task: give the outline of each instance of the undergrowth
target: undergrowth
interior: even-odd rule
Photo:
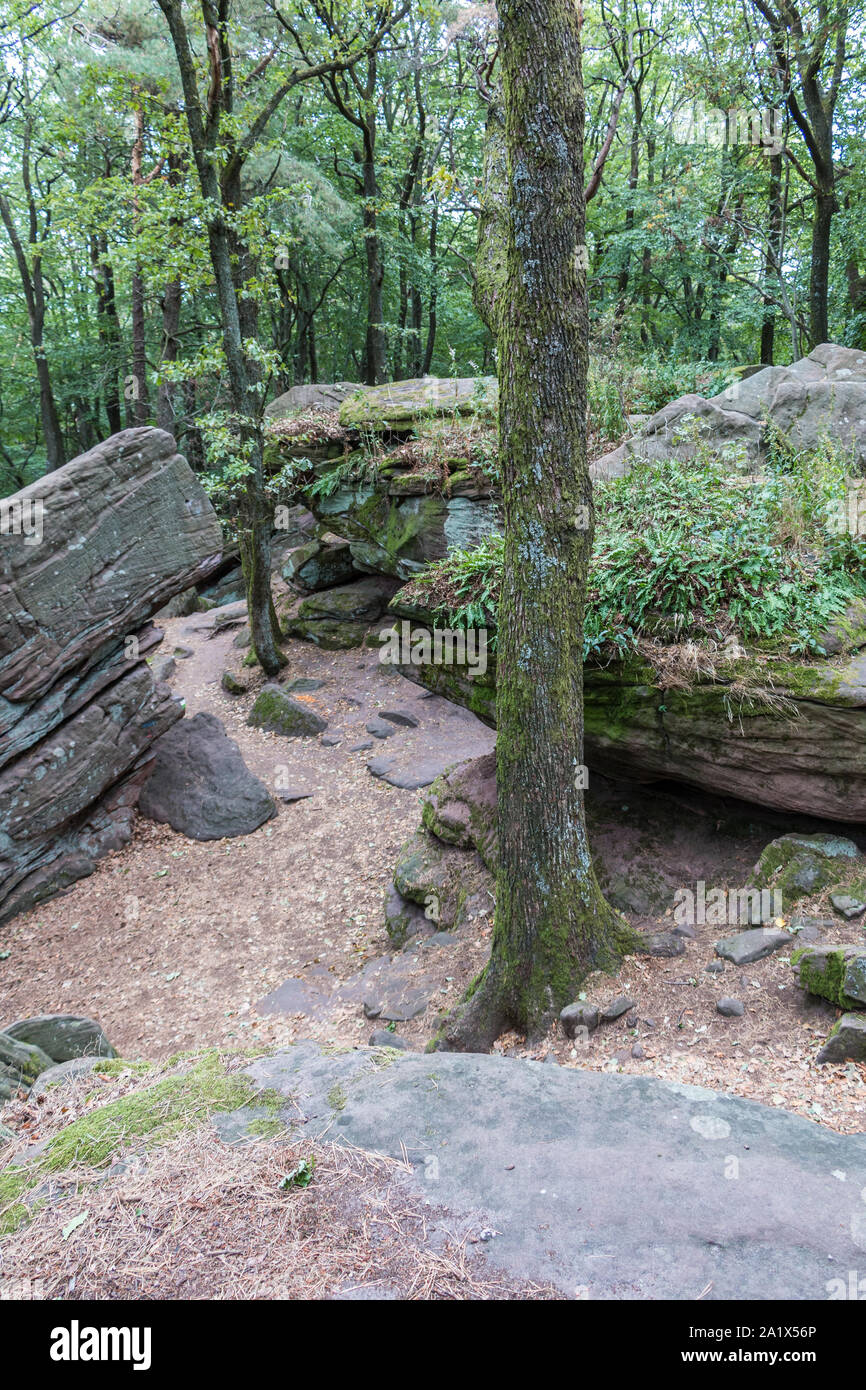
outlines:
[[[732,473],[730,459],[702,454],[690,461],[637,462],[628,476],[595,487],[596,529],[587,596],[584,658],[603,657],[634,648],[642,635],[672,641],[692,638],[722,641],[733,634],[762,647],[795,655],[824,655],[819,636],[854,599],[866,595],[865,541],[838,528],[846,506],[846,459],[831,446],[796,455],[777,439],[771,441],[763,473],[752,477]],[[470,550],[454,551],[412,582],[411,589],[446,625],[495,628],[503,559],[503,538],[494,535]]]

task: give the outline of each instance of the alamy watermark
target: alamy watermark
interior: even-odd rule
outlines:
[[[399,632],[396,627],[380,631],[379,636],[382,646],[379,653],[379,662],[400,665],[454,665],[465,666],[471,679],[487,672],[487,629],[413,629],[410,621],[402,620]]]
[[[693,926],[698,925],[756,925],[776,919],[783,914],[781,891],[748,887],[731,889],[707,889],[704,881],[699,879],[694,889],[684,888],[675,890],[673,919],[677,925]]]
[[[18,496],[0,499],[0,534],[22,536],[26,545],[36,545],[42,542],[45,511],[44,501],[40,498],[23,498]]]
[[[703,145],[719,148],[727,146],[751,146],[759,148],[772,155],[779,155],[784,147],[784,113],[781,109],[771,108],[762,111],[732,107],[726,110],[706,106],[703,101],[683,107],[675,116],[671,124],[673,139],[682,145]]]

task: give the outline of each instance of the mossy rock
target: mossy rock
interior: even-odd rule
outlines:
[[[815,1058],[817,1063],[842,1063],[847,1061],[866,1062],[866,1015],[858,1013],[847,1013],[840,1018],[832,1030],[824,1046]]]
[[[393,885],[401,897],[416,904],[430,914],[427,919],[441,930],[450,930],[460,925],[465,915],[469,899],[482,888],[492,895],[492,881],[479,856],[444,844],[422,829],[417,832],[402,846],[394,872]]]
[[[785,910],[792,901],[818,893],[842,880],[862,858],[858,847],[848,838],[827,833],[804,835],[794,833],[783,836],[771,842],[764,850],[753,872],[753,886],[763,889],[772,889],[781,892]]]
[[[258,1106],[271,1105],[275,1111],[285,1100],[264,1095],[248,1076],[228,1073],[221,1057],[215,1051],[196,1055],[183,1071],[162,1077],[104,1105],[93,1107],[50,1139],[41,1153],[26,1163],[9,1166],[0,1174],[0,1235],[9,1233],[29,1218],[38,1202],[37,1192],[49,1176],[77,1166],[102,1169],[129,1147],[153,1149],[187,1129],[193,1129],[216,1114],[235,1111],[255,1100]]]
[[[221,688],[227,693],[235,696],[245,694],[248,688],[246,684],[238,680],[231,671],[225,670],[221,679]]]
[[[270,683],[262,688],[247,719],[247,724],[282,736],[293,737],[309,737],[317,735],[327,728],[327,720],[306,705],[285,692],[277,685]]]
[[[310,621],[296,619],[287,626],[287,634],[299,640],[310,641],[324,650],[346,650],[356,648],[364,645],[368,627],[363,623],[342,622],[332,619],[325,619]]]
[[[21,1041],[4,1032],[0,1032],[0,1062],[10,1074],[17,1077],[18,1081],[26,1086],[30,1087],[40,1074],[54,1065],[53,1059],[38,1045]]]
[[[825,998],[841,1009],[866,1008],[866,950],[848,946],[814,946],[801,949],[793,955],[792,962],[801,987],[809,993]]]

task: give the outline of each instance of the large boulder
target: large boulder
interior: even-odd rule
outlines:
[[[828,438],[849,452],[858,470],[866,463],[866,352],[825,343],[789,367],[770,367],[742,377],[710,400],[691,394],[676,399],[650,418],[633,438],[592,465],[596,479],[623,475],[635,459],[657,460],[673,456],[692,458],[701,446],[717,451],[732,447],[742,465],[758,466],[766,446],[768,421],[796,451],[820,447]]]
[[[208,576],[221,557],[222,539],[218,520],[201,486],[169,434],[149,427],[123,431],[14,495],[24,507],[41,507],[44,516],[42,541],[28,546],[26,537],[6,538],[0,563],[0,696],[15,704],[43,697],[64,675],[92,658],[120,635],[134,633],[168,599]]]
[[[220,563],[222,541],[219,523],[207,497],[170,435],[156,429],[138,428],[122,432],[8,499],[6,505],[40,521],[39,533],[5,536],[0,562],[0,921],[52,895],[91,871],[98,857],[128,840],[140,787],[147,774],[154,741],[183,715],[183,707],[166,686],[155,683],[145,660],[163,636],[147,620],[170,599],[206,578]]]
[[[305,410],[336,411],[347,397],[361,389],[357,383],[345,382],[304,384],[293,387],[269,403],[264,412],[267,419],[276,420]]]
[[[470,378],[440,378],[429,376],[361,388],[344,400],[339,409],[339,420],[343,427],[397,431],[417,430],[437,418],[476,416],[489,417],[495,414],[497,399],[497,379],[491,376]]]
[[[220,720],[205,711],[183,720],[163,735],[155,747],[155,764],[138,800],[140,813],[152,820],[164,823],[194,839],[203,841],[249,834],[276,814],[276,804],[261,781],[247,768],[237,744],[227,736]]]

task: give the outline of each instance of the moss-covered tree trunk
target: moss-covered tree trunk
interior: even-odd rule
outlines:
[[[497,743],[499,850],[496,916],[490,963],[471,994],[446,1024],[440,1042],[446,1047],[482,1050],[509,1026],[538,1037],[591,969],[614,968],[633,938],[601,895],[592,866],[583,807],[582,659],[584,598],[592,543],[592,493],[587,464],[586,395],[588,321],[584,264],[583,104],[578,9],[573,0],[498,0],[507,165],[506,286],[497,315],[505,552],[498,630]]]

